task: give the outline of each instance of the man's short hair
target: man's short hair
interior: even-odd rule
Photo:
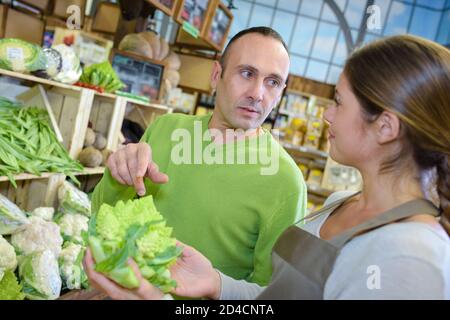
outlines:
[[[260,34],[267,37],[270,37],[280,42],[289,54],[288,48],[282,37],[278,32],[271,28],[263,26],[257,27],[252,27],[241,31],[234,35],[229,42],[224,50],[222,55],[219,61],[222,68],[222,75],[224,73],[227,58],[231,45],[237,40],[247,34],[254,33]]]

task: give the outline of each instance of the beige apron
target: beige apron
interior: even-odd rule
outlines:
[[[375,229],[396,221],[420,214],[439,215],[438,209],[429,201],[421,199],[407,202],[384,213],[366,222],[356,226],[333,238],[328,241],[323,240],[304,230],[294,225],[288,228],[279,238],[272,253],[273,265],[274,270],[271,283],[257,298],[263,300],[275,300],[279,299],[294,300],[316,300],[323,299],[324,286],[333,268],[335,261],[344,245],[360,233]],[[354,195],[335,202],[310,215],[304,219],[309,219],[320,216],[326,211],[330,209],[334,210],[345,201]]]

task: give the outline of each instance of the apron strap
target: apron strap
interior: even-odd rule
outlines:
[[[423,199],[415,199],[407,202],[389,210],[382,214],[372,219],[354,227],[346,231],[332,239],[329,241],[338,247],[341,248],[350,240],[362,232],[371,230],[388,224],[394,222],[417,215],[427,214],[435,217],[439,216],[440,212],[430,201]]]
[[[329,211],[331,209],[335,210],[337,207],[349,199],[362,192],[358,191],[348,196],[334,201],[326,206],[323,207],[318,210],[313,212],[294,223],[294,225],[296,225],[306,220],[311,220],[316,218],[324,213]]]

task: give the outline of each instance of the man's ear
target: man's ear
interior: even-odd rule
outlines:
[[[211,87],[214,89],[218,88],[217,87],[218,82],[221,77],[222,73],[222,68],[221,64],[217,61],[215,61],[213,66],[213,70],[211,76]]]
[[[391,112],[384,111],[378,118],[375,123],[376,128],[377,132],[376,131],[377,139],[378,143],[383,144],[391,142],[399,137],[401,133],[401,124],[400,120],[397,115]]]

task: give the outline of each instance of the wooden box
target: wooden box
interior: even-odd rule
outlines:
[[[31,211],[39,207],[52,207],[57,208],[57,192],[59,185],[67,178],[62,174],[45,174],[41,177],[37,177],[27,174],[22,174],[15,176],[17,187],[15,189],[12,184],[4,177],[0,176],[0,193],[7,197],[11,201],[15,203],[20,208],[25,211]]]
[[[169,16],[173,16],[178,6],[178,4],[179,0],[145,0],[149,3]]]
[[[111,33],[112,34],[116,33],[119,24],[121,13],[119,5],[105,2],[98,3],[95,15],[93,19],[91,30],[97,32]]]
[[[207,24],[203,32],[202,37],[208,44],[218,51],[222,51],[227,40],[228,34],[232,24],[233,16],[231,12],[220,0],[216,0],[214,5],[214,9],[208,19]]]
[[[175,11],[174,16],[175,21],[181,24],[181,25],[186,22],[190,24],[197,29],[200,35],[204,34],[208,21],[209,17],[214,14],[214,10],[216,6],[216,0],[180,0]]]

